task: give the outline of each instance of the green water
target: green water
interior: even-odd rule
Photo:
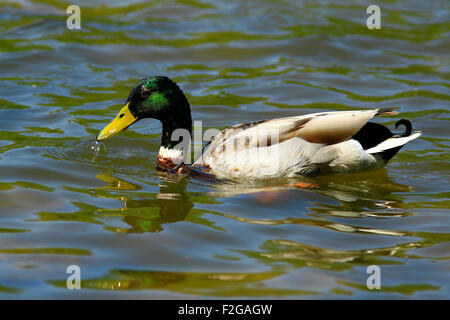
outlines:
[[[54,0],[34,1],[11,0],[0,5],[0,298],[308,298],[450,298],[449,129],[449,5],[447,1],[381,1],[382,30],[367,30],[366,1],[210,1],[190,0],[168,1],[81,1],[81,31],[69,31],[66,27],[66,3]],[[383,170],[359,174],[326,176],[310,179],[260,181],[256,183],[225,184],[170,176],[154,170],[162,125],[155,120],[146,119],[104,143],[96,156],[91,147],[97,132],[115,116],[137,79],[158,74],[168,75],[182,87],[190,100],[194,120],[203,120],[203,129],[225,127],[243,122],[323,111],[398,106],[402,117],[412,120],[413,128],[423,130],[423,136],[409,143]],[[66,289],[66,267],[77,264],[81,269],[81,290]],[[381,271],[381,290],[368,290],[366,267],[377,264]],[[391,128],[399,116],[376,119]],[[312,187],[300,188],[292,186],[296,182],[310,183]]]

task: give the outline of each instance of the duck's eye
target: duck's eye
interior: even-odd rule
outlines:
[[[145,86],[141,86],[140,93],[141,97],[148,97],[150,95],[151,91],[150,89]]]
[[[119,115],[119,118],[123,118],[125,114],[123,113]]]

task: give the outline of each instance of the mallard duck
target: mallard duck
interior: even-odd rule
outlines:
[[[152,76],[139,81],[131,91],[124,106],[113,121],[100,131],[96,141],[102,141],[113,136],[143,118],[155,118],[162,122],[161,146],[158,154],[157,165],[159,169],[181,173],[186,168],[194,168],[206,171],[216,176],[247,177],[287,177],[301,175],[352,172],[381,168],[398,152],[403,145],[421,135],[419,131],[413,133],[411,122],[405,119],[397,121],[395,127],[402,125],[407,129],[402,133],[393,133],[385,126],[368,121],[375,116],[390,116],[399,114],[392,109],[382,108],[353,111],[325,112],[267,120],[235,125],[220,132],[204,148],[201,155],[190,166],[186,160],[189,153],[185,147],[181,147],[183,140],[178,133],[186,133],[189,139],[192,131],[192,123],[190,105],[183,92],[175,82],[164,76]]]

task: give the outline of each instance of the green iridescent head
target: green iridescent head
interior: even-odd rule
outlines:
[[[131,91],[124,106],[113,121],[102,130],[97,137],[98,141],[104,140],[114,135],[143,118],[154,118],[160,120],[163,125],[163,143],[167,143],[172,131],[180,128],[185,129],[191,132],[192,127],[192,123],[189,103],[185,95],[175,82],[164,76],[153,76],[147,78],[141,79]]]
[[[138,119],[145,118],[153,118],[161,120],[173,117],[175,113],[179,112],[184,113],[187,107],[189,111],[189,104],[184,94],[175,82],[164,76],[153,76],[147,78],[141,79],[131,91],[127,99],[126,103],[129,103],[130,112]]]

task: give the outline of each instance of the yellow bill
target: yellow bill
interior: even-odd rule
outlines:
[[[111,137],[116,134],[124,130],[129,126],[138,120],[137,118],[132,115],[129,109],[129,103],[127,103],[120,111],[113,121],[106,126],[106,127],[101,130],[97,137],[97,141],[101,141]]]

